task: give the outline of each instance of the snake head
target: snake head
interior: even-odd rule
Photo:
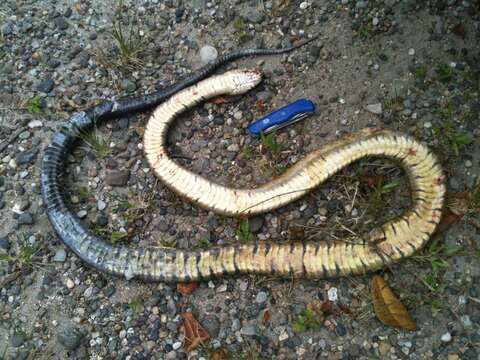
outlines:
[[[233,70],[228,73],[231,77],[230,81],[231,87],[228,92],[229,95],[237,95],[242,94],[250,90],[256,86],[261,82],[262,77],[261,73],[257,70],[253,69],[243,69],[239,70]]]

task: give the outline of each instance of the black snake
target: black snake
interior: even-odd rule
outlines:
[[[275,50],[261,49],[241,50],[220,58],[191,77],[159,92],[138,97],[106,102],[72,116],[52,138],[44,154],[41,180],[43,197],[49,220],[61,240],[85,262],[99,270],[124,277],[167,282],[199,280],[228,274],[249,273],[288,275],[311,277],[328,277],[362,273],[375,270],[412,254],[426,243],[440,221],[445,191],[443,173],[436,159],[426,146],[407,136],[386,130],[365,129],[331,143],[309,154],[278,178],[256,189],[233,189],[216,184],[179,166],[169,158],[165,148],[165,137],[168,126],[172,119],[181,112],[208,98],[222,94],[237,94],[245,92],[260,81],[259,72],[249,70],[235,70],[203,80],[222,64],[244,56],[278,54],[288,52],[308,41],[293,47]],[[165,248],[134,248],[109,244],[86,229],[66,204],[62,178],[65,158],[77,139],[80,132],[91,127],[94,122],[116,118],[131,112],[144,110],[161,103],[148,122],[144,137],[146,155],[156,174],[172,189],[186,199],[213,211],[235,216],[249,215],[275,209],[303,196],[345,166],[365,156],[374,155],[395,159],[409,176],[413,201],[410,209],[399,217],[372,231],[357,242],[331,243],[297,241],[288,243],[260,242],[211,248],[206,250],[181,250]]]

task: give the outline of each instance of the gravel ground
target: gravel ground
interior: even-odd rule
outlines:
[[[480,169],[479,156],[480,1],[476,0],[401,1],[397,0],[225,1],[91,1],[3,0],[0,7],[0,358],[11,359],[228,359],[480,359],[479,191],[462,219],[418,255],[382,272],[417,321],[418,331],[410,332],[388,328],[376,319],[369,291],[370,276],[313,281],[254,276],[220,279],[202,283],[191,295],[182,295],[174,285],[148,284],[109,277],[85,266],[56,238],[45,215],[38,187],[42,153],[51,135],[71,114],[106,98],[145,93],[178,80],[220,54],[241,47],[282,47],[318,33],[319,39],[303,48],[283,56],[244,59],[227,67],[254,67],[266,74],[263,83],[249,94],[200,105],[180,118],[169,134],[170,149],[180,163],[220,183],[241,187],[264,183],[313,150],[343,134],[371,125],[404,131],[427,143],[438,152],[448,176],[447,187],[452,197],[473,192]],[[246,220],[226,218],[185,203],[154,178],[142,153],[141,136],[149,114],[144,112],[104,124],[86,135],[70,157],[66,177],[72,207],[92,230],[115,243],[191,248],[258,239],[312,238],[327,241],[374,226],[399,213],[409,202],[403,174],[386,162],[371,158],[342,171],[306,198],[268,214]],[[317,104],[317,114],[262,141],[250,137],[245,130],[251,120],[300,97],[308,97]],[[181,314],[190,310],[208,332],[211,341],[186,354]],[[319,303],[327,304],[311,318],[305,309]],[[125,35],[121,50],[117,35]]]

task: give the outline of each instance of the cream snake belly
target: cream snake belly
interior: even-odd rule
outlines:
[[[80,130],[91,125],[95,112],[77,114],[53,138],[45,153],[42,174],[42,189],[49,219],[60,238],[83,260],[99,270],[131,279],[138,278],[146,280],[171,282],[199,280],[231,274],[252,273],[317,278],[353,275],[377,270],[410,255],[424,246],[440,221],[445,191],[443,172],[434,155],[426,146],[408,136],[387,130],[365,129],[330,143],[309,154],[276,179],[255,189],[234,189],[217,184],[180,166],[168,156],[165,141],[168,127],[178,114],[209,98],[223,94],[243,94],[261,81],[260,73],[250,70],[234,70],[201,81],[190,87],[177,91],[156,109],[147,124],[144,136],[145,154],[156,175],[171,189],[185,199],[214,212],[234,216],[247,216],[273,210],[302,197],[344,167],[366,156],[382,156],[396,161],[408,175],[413,205],[399,217],[370,232],[354,242],[293,242],[289,243],[259,242],[210,248],[206,250],[184,250],[152,247],[138,248],[109,244],[86,229],[66,204],[61,179],[64,159]],[[118,104],[110,103],[96,110],[98,117],[118,110]]]

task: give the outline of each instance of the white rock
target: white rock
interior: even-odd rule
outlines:
[[[204,45],[200,50],[200,54],[201,62],[205,64],[215,61],[218,56],[218,52],[214,47],[209,45]]]
[[[8,163],[8,165],[10,169],[15,170],[17,168],[17,164],[15,160],[15,159],[12,158]]]
[[[279,339],[279,341],[283,341],[289,338],[289,336],[287,332],[288,331],[284,331],[280,334]]]
[[[309,3],[305,1],[299,4],[301,5],[298,7],[301,7],[299,8],[303,10],[308,8],[309,7]]]
[[[376,103],[374,104],[370,104],[365,107],[365,109],[371,113],[379,115],[382,113],[382,104],[380,103]]]
[[[444,342],[449,343],[452,339],[452,337],[450,333],[448,332],[446,333],[441,336],[441,340]]]
[[[334,302],[338,300],[338,292],[337,288],[333,287],[331,287],[327,292],[328,297],[329,301],[330,301]]]
[[[33,120],[29,122],[28,125],[29,128],[33,128],[42,127],[43,125],[43,123],[39,120]]]
[[[103,210],[106,208],[107,204],[102,200],[98,200],[97,205],[98,210],[102,211]]]
[[[66,285],[68,289],[73,289],[75,286],[75,284],[73,280],[69,278],[68,278],[66,282]]]
[[[408,54],[411,56],[415,55],[415,49],[411,48],[410,50],[409,48]]]

